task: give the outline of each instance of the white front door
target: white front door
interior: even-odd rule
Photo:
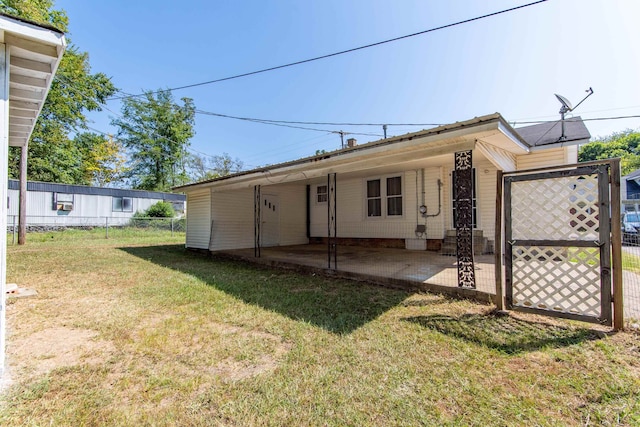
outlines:
[[[261,246],[266,247],[279,245],[280,230],[279,215],[280,208],[278,196],[264,194],[261,209]]]

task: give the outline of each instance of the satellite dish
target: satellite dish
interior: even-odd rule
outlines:
[[[557,99],[562,105],[562,106],[559,112],[561,116],[561,135],[558,140],[558,142],[564,142],[567,138],[565,134],[565,113],[573,111],[576,108],[590,96],[593,94],[593,90],[590,86],[586,91],[584,91],[588,93],[574,108],[568,99],[558,94],[554,94]]]
[[[562,109],[566,110],[563,112],[569,112],[573,110],[573,108],[569,100],[563,96],[558,94],[554,94],[555,96],[562,105]]]

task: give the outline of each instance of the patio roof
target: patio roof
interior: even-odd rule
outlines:
[[[529,152],[530,146],[506,121],[499,113],[495,113],[465,121],[380,140],[315,156],[255,169],[205,181],[174,187],[178,191],[195,191],[206,188],[222,187],[226,189],[243,188],[251,186],[307,180],[334,172],[338,173],[351,172],[357,169],[435,157],[475,148],[478,141],[508,155],[523,154]]]
[[[6,55],[10,66],[9,75],[9,146],[25,146],[32,133],[38,116],[43,106],[54,76],[62,58],[66,45],[64,33],[52,27],[35,23],[0,13],[0,43],[6,44]]]

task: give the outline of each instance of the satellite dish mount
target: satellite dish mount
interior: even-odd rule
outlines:
[[[561,135],[557,142],[561,142],[566,140],[565,129],[565,114],[574,110],[581,104],[590,96],[594,93],[593,89],[590,87],[585,91],[589,93],[574,107],[573,107],[568,99],[558,94],[554,94],[555,96],[562,105],[559,112],[561,116]]]

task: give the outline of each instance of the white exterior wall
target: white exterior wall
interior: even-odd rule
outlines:
[[[568,147],[563,147],[553,148],[536,151],[523,155],[517,156],[517,170],[529,169],[577,163],[577,146],[570,146]]]
[[[27,225],[77,225],[104,225],[108,217],[109,225],[116,225],[125,224],[138,211],[143,211],[163,199],[157,199],[139,198],[131,197],[133,208],[131,212],[113,212],[112,196],[74,194],[73,210],[69,211],[60,211],[52,209],[54,193],[50,192],[27,191]],[[13,216],[18,216],[19,198],[19,190],[8,190],[9,199],[8,220],[12,226]]]
[[[187,203],[189,207],[187,218],[186,247],[198,249],[208,249],[211,229],[211,194],[209,190],[187,193]]]
[[[439,216],[425,219],[418,214],[418,209],[422,202],[421,169],[391,173],[379,174],[372,173],[369,177],[359,178],[341,178],[340,174],[337,175],[336,193],[337,197],[337,236],[345,238],[396,238],[409,239],[416,238],[415,230],[417,224],[427,224],[427,238],[442,238],[442,224],[444,220],[444,205]],[[399,216],[368,218],[366,211],[366,190],[367,180],[374,179],[383,179],[396,176],[402,176],[402,191],[403,215]],[[326,181],[316,181],[311,186],[311,237],[327,237],[327,203],[317,203],[317,186],[326,185]],[[442,178],[442,169],[438,167],[424,169],[424,187],[425,195],[424,202],[428,209],[427,214],[436,214],[438,210],[438,191],[437,180]],[[384,214],[385,197],[382,201]]]
[[[246,189],[222,192],[212,191],[211,196],[211,216],[213,232],[209,249],[213,251],[246,248],[254,248],[254,189]],[[294,185],[285,185],[261,186],[261,193],[262,197],[276,196],[278,204],[277,244],[283,246],[309,243],[306,234],[306,184],[302,183]],[[188,218],[192,216],[192,208],[189,200],[189,213]]]

